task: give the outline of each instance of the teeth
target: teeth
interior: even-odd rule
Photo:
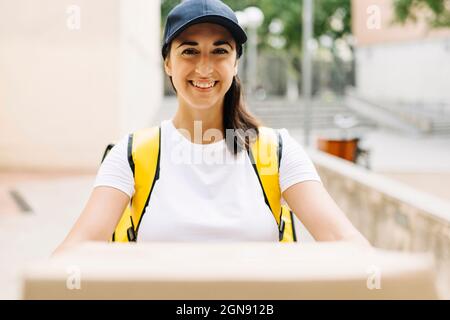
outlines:
[[[213,87],[215,83],[214,81],[209,83],[200,83],[192,81],[191,82],[192,84],[197,87],[202,88],[208,88]]]

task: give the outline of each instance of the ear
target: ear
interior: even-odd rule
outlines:
[[[236,76],[238,72],[238,69],[239,61],[240,60],[236,59],[234,70],[234,76]]]
[[[169,57],[167,57],[164,62],[164,67],[165,71],[168,76],[172,76],[171,67],[171,63]]]

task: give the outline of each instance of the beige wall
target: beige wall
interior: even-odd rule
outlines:
[[[416,40],[427,38],[431,39],[435,38],[450,37],[450,29],[445,30],[431,31],[428,29],[425,23],[412,24],[410,23],[404,26],[392,23],[393,19],[393,13],[392,4],[393,0],[352,0],[353,32],[355,36],[358,46],[362,46],[387,43]],[[381,21],[379,29],[370,27],[374,26],[372,18],[379,13]]]
[[[122,0],[38,0],[0,0],[0,169],[39,170],[95,169],[98,165],[104,146],[109,142],[132,130],[149,124],[162,99],[162,79],[160,71],[159,36],[160,14],[159,1],[138,0],[126,2]],[[69,5],[77,5],[80,9],[80,29],[69,28],[74,12],[67,12]]]
[[[386,108],[390,108],[397,103],[422,106],[431,110],[450,109],[450,92],[447,79],[450,72],[450,29],[443,29],[436,31],[430,31],[424,23],[401,25],[392,25],[393,15],[392,0],[356,0],[351,2],[353,7],[353,29],[356,40],[355,56],[356,62],[356,85],[358,94]],[[377,14],[380,18],[379,29],[376,23]]]

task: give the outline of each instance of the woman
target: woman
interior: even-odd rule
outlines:
[[[133,226],[135,241],[278,241],[280,231],[268,205],[266,194],[252,164],[249,150],[261,133],[261,127],[257,120],[248,112],[242,100],[241,86],[237,74],[242,47],[247,38],[233,11],[219,0],[189,0],[181,3],[169,13],[165,28],[163,48],[164,67],[177,94],[178,108],[174,117],[161,123],[159,140],[158,173],[137,228]],[[283,129],[278,132],[282,147],[279,156],[279,187],[283,199],[302,222],[316,240],[321,241],[348,240],[368,245],[367,241],[352,225],[325,190],[311,161],[298,143]],[[135,195],[134,165],[129,162],[130,136],[125,136],[110,152],[99,170],[93,191],[80,217],[62,244],[57,248],[56,252],[83,241],[109,241],[126,208]],[[229,139],[229,132],[233,133],[233,138]],[[254,133],[246,136],[242,132]]]

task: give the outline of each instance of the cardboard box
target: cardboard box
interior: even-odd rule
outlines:
[[[434,261],[430,254],[410,254],[386,251],[376,249],[372,250],[352,244],[342,242],[305,244],[291,243],[152,243],[126,244],[86,243],[51,259],[28,266],[23,273],[23,299],[238,299],[429,299],[436,299]]]

